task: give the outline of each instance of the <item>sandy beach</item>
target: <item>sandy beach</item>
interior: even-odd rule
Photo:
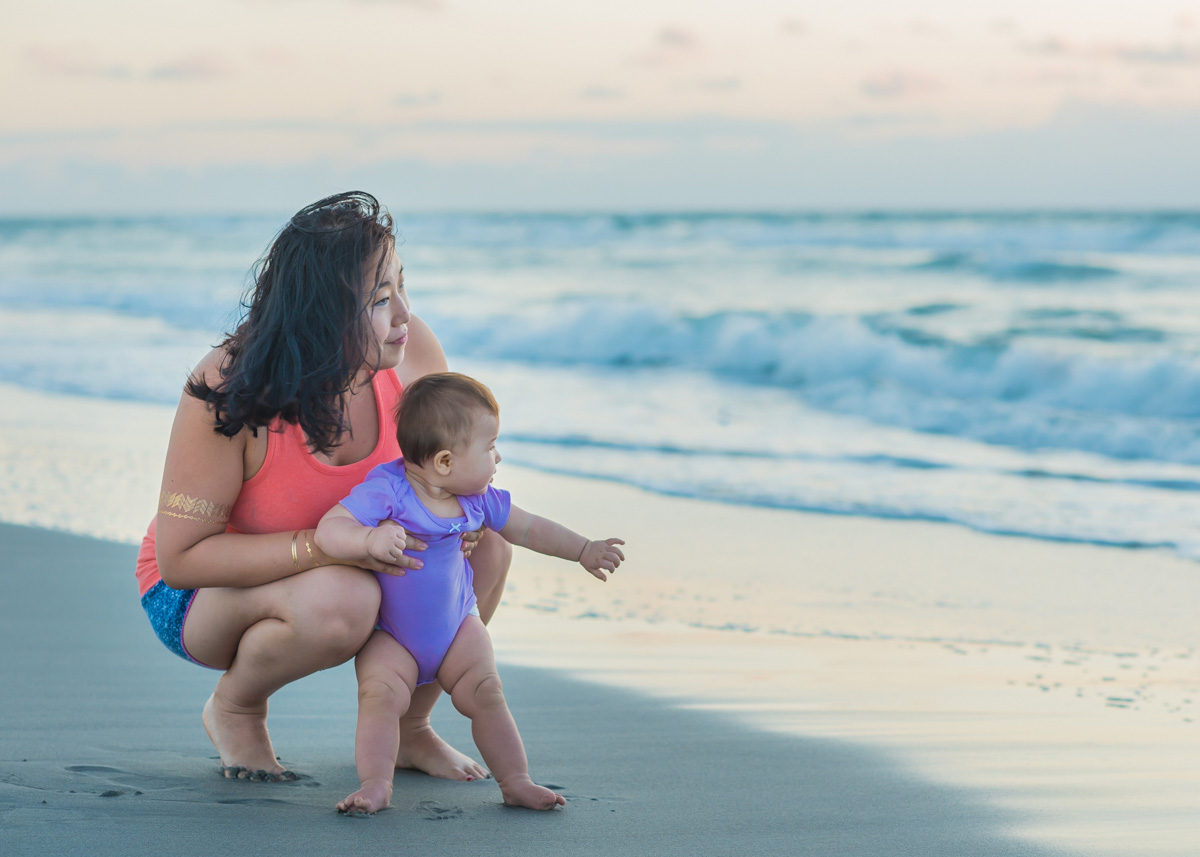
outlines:
[[[1196,564],[1167,554],[989,536],[946,525],[883,521],[727,506],[503,465],[499,479],[521,505],[594,535],[626,537],[628,563],[604,586],[571,565],[519,552],[493,632],[510,701],[525,738],[535,779],[563,788],[569,805],[552,815],[504,810],[494,783],[449,783],[398,773],[394,808],[366,821],[341,818],[331,808],[353,785],[354,681],[347,665],[306,679],[272,698],[271,733],[283,760],[307,776],[297,783],[272,786],[222,780],[198,717],[214,676],[171,656],[153,639],[137,604],[132,568],[136,536],[152,511],[170,408],[52,397],[6,387],[1,392],[23,418],[6,426],[0,469],[6,481],[0,526],[1,632],[7,656],[0,667],[0,851],[6,854],[216,853],[279,847],[320,854],[375,846],[405,853],[448,853],[477,845],[505,854],[1115,855],[1193,855],[1200,837],[1200,685],[1192,627],[1200,586]],[[443,702],[435,714],[437,729],[466,750],[470,745],[466,722]],[[120,461],[114,437],[138,451],[133,462]],[[22,502],[36,494],[66,498],[60,506]]]
[[[7,651],[29,653],[6,661],[0,796],[6,854],[87,853],[91,854],[218,853],[286,847],[317,855],[359,849],[439,854],[477,847],[503,854],[761,853],[766,854],[1043,854],[1049,851],[1015,844],[1001,833],[1007,814],[907,772],[884,754],[839,741],[787,737],[745,727],[728,715],[678,708],[618,688],[573,680],[566,671],[505,666],[505,679],[539,779],[564,789],[569,807],[549,815],[503,809],[493,783],[449,783],[400,773],[394,808],[367,821],[338,817],[332,804],[355,785],[352,755],[354,692],[352,671],[340,667],[299,683],[273,698],[273,736],[286,761],[307,776],[297,783],[274,786],[222,780],[199,724],[198,709],[212,678],[157,650],[139,618],[124,573],[133,553],[128,547],[42,531],[4,527],[1,533],[12,575],[2,617]],[[58,605],[46,604],[36,583],[64,566],[73,569]],[[437,727],[462,747],[470,744],[463,719],[442,707]],[[48,627],[63,615],[73,616],[72,626],[52,633]]]

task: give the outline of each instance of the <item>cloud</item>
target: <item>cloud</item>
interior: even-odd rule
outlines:
[[[54,46],[36,45],[27,47],[24,53],[27,64],[40,73],[55,76],[84,77],[115,80],[120,80],[130,78],[133,73],[129,67],[118,63],[109,62],[98,57],[94,48],[84,44]]]
[[[411,7],[428,11],[440,11],[446,8],[446,3],[441,0],[342,0],[343,3],[349,3],[354,5],[401,6]],[[310,3],[312,0],[255,0],[253,2],[282,4],[289,3]]]
[[[286,212],[339,187],[364,187],[403,210],[637,210],[743,208],[761,209],[1119,207],[1188,207],[1200,196],[1200,173],[1192,168],[1193,152],[1200,148],[1200,110],[1150,109],[1075,101],[1042,125],[948,136],[939,129],[916,129],[903,135],[850,135],[844,123],[798,125],[703,118],[620,123],[564,121],[551,118],[518,122],[395,122],[382,131],[400,146],[380,146],[364,158],[346,157],[359,139],[346,137],[343,148],[280,158],[280,140],[304,142],[310,132],[356,130],[335,122],[288,123],[267,121],[172,126],[170,135],[120,128],[115,137],[81,140],[64,150],[55,136],[17,140],[0,134],[0,156],[11,143],[12,157],[0,157],[0,209],[25,215],[37,204],[47,211],[210,211],[279,209]],[[436,157],[417,152],[417,144],[436,131],[445,131],[428,148],[454,139],[469,140],[481,150],[472,156]],[[199,137],[193,147],[209,160],[147,161],[130,155],[132,146],[169,155],[169,145]],[[519,157],[488,158],[496,136],[536,131],[539,139]],[[274,131],[257,151],[246,146],[259,131]],[[211,158],[217,144],[232,153],[224,161]]]
[[[702,78],[695,81],[694,85],[699,89],[710,92],[732,92],[740,89],[742,85],[742,81],[738,78],[734,77],[721,77],[717,78]]]
[[[624,98],[626,94],[623,89],[599,85],[589,85],[579,92],[580,98],[587,100],[594,100],[598,101],[607,100],[615,100]]]
[[[429,91],[422,93],[400,93],[394,96],[392,100],[393,105],[403,108],[416,108],[434,106],[441,103],[442,99],[441,93],[436,91]]]
[[[1138,43],[1120,42],[1096,42],[1088,44],[1072,43],[1054,34],[1039,40],[1019,43],[1019,48],[1027,54],[1040,57],[1107,61],[1135,65],[1200,65],[1200,41],[1188,41],[1180,39],[1164,43],[1142,42]]]
[[[1032,42],[1025,42],[1021,44],[1021,50],[1025,53],[1036,56],[1049,57],[1065,56],[1073,52],[1073,48],[1063,39],[1057,36],[1048,36]]]
[[[856,113],[845,118],[844,122],[847,127],[854,130],[883,130],[891,132],[909,132],[934,130],[942,124],[937,115],[930,113],[892,112]]]
[[[923,18],[910,19],[907,25],[907,29],[910,34],[920,37],[933,38],[945,38],[948,32],[943,28]]]
[[[94,47],[84,44],[66,44],[62,45],[37,45],[28,47],[25,52],[26,63],[38,73],[53,76],[78,77],[117,81],[144,80],[185,80],[218,77],[227,71],[223,63],[211,54],[192,54],[162,61],[147,68],[135,69],[126,64],[109,61],[101,57]]]
[[[674,26],[668,26],[661,29],[657,36],[657,42],[659,46],[671,49],[692,50],[697,46],[697,41],[694,35],[682,28]]]
[[[763,135],[785,133],[794,127],[791,123],[782,121],[730,119],[714,115],[700,115],[680,119],[604,120],[542,118],[477,120],[431,119],[391,125],[382,129],[390,133],[394,131],[473,133],[536,133],[608,141],[621,139],[686,141],[713,136],[757,134]],[[321,127],[328,127],[329,123],[320,123]]]
[[[668,25],[659,29],[653,38],[653,46],[648,50],[636,55],[633,59],[635,63],[643,65],[662,65],[688,59],[700,52],[700,42],[694,33],[680,26]]]
[[[179,58],[155,65],[146,73],[146,77],[153,80],[188,80],[209,78],[221,76],[225,73],[225,68],[217,59],[210,55],[204,54],[196,54]]]
[[[921,95],[935,91],[941,87],[939,81],[928,76],[897,70],[890,70],[871,75],[860,82],[860,90],[869,97],[882,100],[898,99]]]
[[[318,119],[289,120],[269,119],[204,122],[174,122],[139,128],[99,127],[0,135],[0,165],[37,157],[76,160],[83,158],[106,160],[131,166],[194,167],[262,161],[299,163],[320,158],[368,163],[406,156],[442,163],[525,163],[549,156],[560,161],[608,152],[631,155],[706,144],[710,141],[769,139],[791,134],[791,124],[698,116],[683,120],[636,120],[616,121],[543,118],[503,120],[419,119],[378,123],[355,123]]]
[[[1039,85],[1080,86],[1100,86],[1103,82],[1103,76],[1094,70],[1085,71],[1059,67],[1057,68],[1044,68],[1023,74],[1018,78],[1023,82]]]
[[[408,6],[433,11],[439,11],[445,8],[445,3],[440,0],[353,0],[360,5],[393,5]]]
[[[1191,65],[1200,63],[1200,43],[1189,44],[1182,42],[1175,42],[1167,45],[1144,44],[1134,45],[1119,45],[1111,47],[1112,55],[1117,59],[1128,63],[1161,64],[1176,64]]]

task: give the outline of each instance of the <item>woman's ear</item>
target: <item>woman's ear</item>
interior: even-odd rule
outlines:
[[[444,477],[451,474],[453,467],[453,456],[451,450],[439,450],[433,457],[432,462],[435,472],[440,476]]]

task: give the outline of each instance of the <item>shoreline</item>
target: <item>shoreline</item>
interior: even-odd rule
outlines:
[[[570,564],[519,550],[492,631],[503,675],[528,670],[626,701],[631,692],[655,711],[717,716],[724,730],[853,748],[1004,817],[998,830],[1039,854],[1058,849],[1133,857],[1190,857],[1200,833],[1194,809],[1200,802],[1200,681],[1193,624],[1200,587],[1197,563],[1163,552],[1056,543],[984,534],[947,524],[853,518],[745,507],[660,495],[613,483],[559,476],[503,464],[497,480],[523,508],[547,513],[591,537],[625,537],[627,561],[606,585]],[[96,604],[95,635],[125,641],[101,646],[115,664],[96,664],[88,699],[110,724],[96,755],[45,771],[50,784],[70,765],[96,765],[130,772],[142,736],[164,766],[182,764],[175,750],[186,735],[190,764],[210,753],[197,717],[212,676],[180,665],[151,636],[137,604],[131,556],[153,509],[171,412],[161,406],[55,398],[19,390],[0,469],[9,479],[0,517],[28,524],[66,522],[124,543],[98,542],[104,552],[128,553],[128,567],[104,566],[106,595],[60,614],[77,632]],[[4,627],[10,653],[34,646],[33,658],[7,663],[4,684],[45,715],[21,734],[53,759],[55,744],[85,735],[72,696],[37,683],[94,641],[45,637],[50,629],[18,617]],[[272,718],[273,732],[307,723],[293,699],[320,709],[339,746],[306,734],[295,746],[352,775],[353,673],[341,668],[281,690]],[[82,537],[21,527],[1,527],[9,562],[0,566],[36,615],[37,582],[50,578],[89,584],[86,549],[74,548],[78,569],[31,556],[31,572],[14,559],[28,542],[78,546]],[[575,742],[583,758],[630,735],[594,737],[550,716],[543,728]],[[651,746],[655,789],[710,794],[711,785],[662,778],[677,762]],[[163,698],[120,677],[127,701],[95,682],[107,674],[150,667]],[[22,776],[12,760],[26,755],[16,732],[6,742],[3,783]],[[720,758],[718,771],[749,775],[739,758]],[[540,739],[525,722],[519,694],[513,706],[531,747]],[[538,705],[569,706],[560,689]],[[73,707],[72,719],[53,716],[50,703]],[[784,789],[809,777],[800,763]],[[305,759],[276,735],[285,758]],[[169,720],[143,737],[146,718]],[[161,775],[189,795],[190,780]],[[315,698],[327,680],[336,699]],[[441,708],[448,730],[460,717]],[[29,811],[10,804],[5,819]],[[640,769],[626,758],[610,764]]]
[[[2,421],[11,448],[0,447],[0,475],[7,479],[12,489],[0,497],[0,522],[35,526],[137,544],[155,510],[154,499],[145,492],[158,485],[175,406],[138,400],[96,398],[69,392],[49,392],[0,380],[0,393],[13,412]],[[551,466],[509,463],[498,474],[502,480],[508,472],[536,474],[544,478],[573,480],[589,485],[616,486],[667,500],[714,505],[740,512],[792,515],[808,518],[851,521],[856,526],[934,528],[928,531],[961,530],[970,535],[1047,545],[1127,551],[1140,555],[1182,560],[1200,570],[1200,559],[1190,557],[1173,546],[1148,542],[1125,543],[985,529],[964,522],[919,516],[902,517],[817,508],[801,508],[699,496],[648,487],[620,477],[574,473]],[[88,516],[76,507],[31,507],[21,502],[24,497],[70,496],[80,490],[101,488],[121,491],[118,508],[105,507],[105,516]],[[136,448],[137,454],[120,463],[134,466],[133,474],[111,466],[102,474],[85,472],[96,467],[98,459],[118,457],[128,451],[124,446]],[[75,472],[65,476],[73,481],[54,486],[64,491],[51,490],[37,481],[49,475],[60,480],[68,468]],[[72,523],[60,524],[64,512]],[[124,512],[141,509],[134,518]]]
[[[526,740],[534,776],[566,793],[567,808],[543,814],[504,808],[494,782],[455,783],[398,772],[393,808],[364,821],[336,815],[332,804],[355,785],[352,752],[355,694],[352,668],[344,664],[287,686],[273,697],[272,733],[285,761],[305,775],[295,783],[267,784],[222,779],[198,716],[213,677],[164,651],[147,628],[124,573],[136,553],[130,546],[4,524],[0,529],[9,595],[0,605],[0,637],[10,653],[18,645],[27,656],[5,660],[0,671],[7,693],[0,697],[0,821],[6,856],[72,852],[84,845],[88,854],[152,855],[167,850],[198,855],[299,845],[308,853],[336,853],[351,847],[436,853],[475,847],[504,855],[641,855],[655,853],[949,857],[1050,857],[1061,852],[1020,841],[1006,832],[1018,814],[989,804],[979,794],[930,782],[879,750],[845,741],[780,735],[748,727],[726,714],[670,705],[638,693],[580,681],[563,671],[503,664],[504,681]],[[443,701],[434,714],[435,726],[453,743],[469,749],[468,723]],[[63,597],[47,601],[41,581],[58,574]]]
[[[551,508],[562,521],[595,534],[627,537],[627,561],[608,585],[588,587],[574,567],[525,552],[516,554],[504,605],[492,625],[499,656],[509,662],[569,670],[583,679],[633,689],[687,709],[728,713],[750,726],[796,737],[823,737],[882,750],[924,777],[978,794],[1022,818],[1011,830],[1026,841],[1096,855],[1191,855],[1200,829],[1194,810],[1200,803],[1200,681],[1193,627],[1200,582],[1195,563],[1169,554],[986,535],[950,525],[853,519],[727,506],[521,471],[506,474],[505,483],[528,509]]]

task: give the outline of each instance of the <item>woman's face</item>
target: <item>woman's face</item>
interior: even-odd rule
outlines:
[[[383,251],[385,259],[382,269],[378,268],[374,256],[366,269],[369,277],[374,278],[379,270],[381,274],[369,299],[370,326],[378,346],[379,362],[375,369],[396,368],[404,359],[410,313],[408,296],[404,289],[403,271],[394,248],[389,244]],[[368,354],[375,349],[369,347]]]

